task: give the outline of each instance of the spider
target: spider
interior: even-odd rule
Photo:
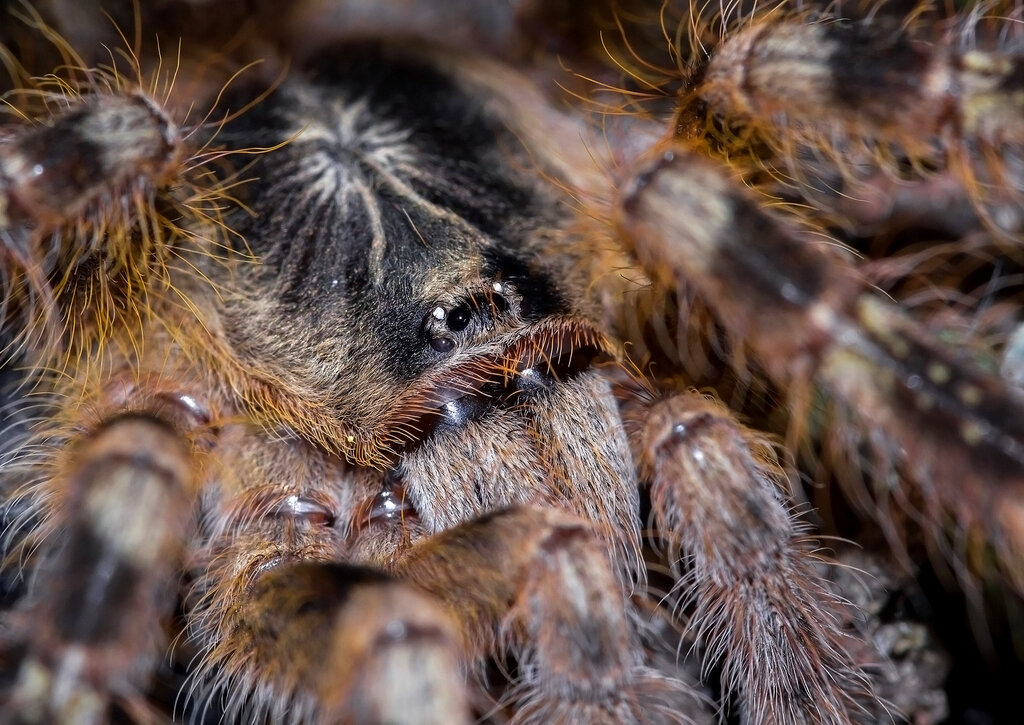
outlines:
[[[989,586],[1012,604],[1023,591],[1021,355],[1009,340],[1018,320],[1024,120],[1019,8],[1013,3],[950,8],[786,2],[765,6],[465,4],[364,7],[359,3],[78,2],[6,3],[2,58],[12,79],[0,135],[0,224],[6,427],[0,453],[4,538],[0,713],[9,722],[610,722],[938,722],[947,657],[912,613],[883,614],[928,553],[970,594]],[[825,554],[812,532],[856,535],[866,548]]]

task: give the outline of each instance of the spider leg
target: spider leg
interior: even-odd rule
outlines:
[[[462,622],[465,650],[477,657],[497,650],[503,636],[519,651],[522,680],[514,690],[516,723],[611,723],[687,721],[701,709],[700,699],[684,684],[645,667],[627,601],[601,538],[588,523],[557,510],[517,507],[484,517],[439,534],[414,547],[397,563],[397,571],[444,603]]]
[[[588,521],[615,558],[616,570],[625,585],[643,578],[637,520],[638,490],[626,434],[620,428],[616,403],[601,373],[587,370],[571,380],[555,382],[543,360],[534,366],[530,375],[519,376],[544,391],[519,394],[509,406],[496,408],[485,418],[459,430],[458,446],[428,444],[406,455],[396,468],[408,483],[410,497],[431,533],[469,521],[488,511],[522,504],[547,505],[571,512]],[[549,376],[546,382],[536,383],[542,372]]]
[[[0,139],[0,197],[3,203],[5,225],[29,221],[35,226],[52,229],[73,221],[107,196],[133,190],[141,183],[139,178],[160,182],[176,170],[181,151],[177,127],[150,97],[140,93],[85,96],[76,100],[76,104],[47,124],[17,128]]]
[[[915,31],[903,16],[874,15],[871,19],[820,22],[774,13],[748,24],[721,44],[709,62],[700,93],[715,109],[732,116],[754,118],[765,124],[808,124],[807,134],[838,127],[893,140],[911,147],[941,133],[945,127],[959,138],[994,144],[1024,140],[1024,123],[1020,115],[1020,100],[1011,91],[1021,72],[1022,60],[1011,41],[986,39],[983,19],[958,18],[961,33],[972,23],[979,34],[974,48],[949,42],[951,38],[923,37],[927,22]],[[999,9],[993,7],[988,23],[998,16]]]
[[[636,176],[620,203],[620,219],[642,262],[672,285],[684,278],[712,303],[723,325],[737,340],[742,338],[773,380],[805,405],[812,386],[819,386],[858,420],[883,467],[905,466],[924,497],[930,521],[942,522],[944,510],[952,512],[961,526],[988,531],[1008,573],[1024,591],[1024,415],[1019,398],[1002,379],[975,368],[944,347],[894,305],[877,297],[849,270],[736,188],[719,168],[679,147],[666,151]],[[797,426],[808,410],[797,409]]]
[[[832,18],[830,22],[808,22],[808,18],[773,12],[737,27],[709,61],[697,95],[718,116],[756,131],[758,138],[795,162],[800,144],[826,154],[850,181],[860,174],[857,166],[881,167],[890,178],[899,178],[897,159],[906,158],[921,171],[930,166],[952,174],[962,194],[968,194],[990,230],[1014,239],[1023,229],[1020,208],[1022,144],[1024,140],[1024,107],[1018,90],[1024,67],[1019,41],[1019,8],[1010,3],[992,3],[982,12],[969,12],[940,21],[923,11],[916,20],[879,9],[858,20]],[[901,191],[928,191],[930,171],[916,184],[903,183]],[[873,193],[852,183],[844,194]],[[935,208],[930,213],[940,219],[950,214],[950,209]]]
[[[162,267],[167,223],[153,208],[153,196],[180,174],[183,155],[181,132],[155,100],[140,90],[78,95],[70,82],[47,94],[37,91],[40,96],[71,95],[46,101],[62,110],[38,109],[41,122],[0,127],[0,270],[8,282],[0,293],[0,318],[9,330],[19,330],[17,344],[30,353],[53,352],[72,342],[87,348],[90,340],[80,338],[91,323],[79,318],[63,319],[60,305],[75,301],[99,307],[94,324],[107,336],[115,328],[105,317],[116,317],[115,309],[138,307],[138,289]]]
[[[843,723],[868,720],[875,704],[867,680],[849,653],[854,640],[840,632],[841,605],[816,575],[800,527],[786,507],[779,482],[783,479],[766,440],[739,425],[719,403],[697,394],[685,394],[653,406],[642,434],[644,455],[651,482],[651,498],[656,530],[681,546],[684,559],[676,564],[676,573],[686,593],[682,606],[693,606],[691,624],[705,649],[705,670],[721,664],[726,690],[739,698],[744,722],[814,722]]]
[[[66,470],[47,485],[47,505],[55,511],[43,522],[45,533],[38,546],[32,589],[10,616],[3,646],[24,652],[11,690],[3,695],[0,720],[21,723],[107,723],[111,704],[129,708],[142,706],[140,696],[166,643],[165,626],[173,607],[177,574],[193,508],[192,448],[166,416],[149,411],[120,414],[107,420],[99,429],[73,446]]]
[[[223,694],[225,710],[233,716],[260,713],[275,722],[456,723],[469,721],[465,684],[459,665],[457,642],[449,617],[427,596],[372,569],[321,562],[281,564],[258,576],[241,598],[233,603],[232,627],[218,644],[219,682],[207,695]]]
[[[189,564],[197,579],[188,600],[191,636],[199,648],[191,694],[193,718],[220,710],[228,720],[268,718],[274,722],[458,723],[468,721],[467,695],[454,628],[446,613],[424,594],[376,569],[339,562],[379,563],[388,559],[403,542],[364,517],[364,503],[380,486],[380,473],[352,470],[337,459],[294,439],[273,439],[250,425],[225,424],[219,436],[219,461],[210,467],[204,489],[201,530]]]

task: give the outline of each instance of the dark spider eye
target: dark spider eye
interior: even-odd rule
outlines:
[[[444,353],[452,351],[456,345],[456,341],[451,337],[438,333],[437,324],[444,322],[449,329],[453,329],[450,322],[449,313],[444,307],[436,305],[424,319],[422,329],[428,340],[430,346],[435,352]],[[468,317],[464,324],[454,331],[463,330],[468,323]]]
[[[500,294],[492,294],[489,299],[494,311],[501,314],[508,312],[510,305],[504,296]]]
[[[438,352],[450,352],[455,346],[455,340],[449,337],[438,337],[430,339],[430,345],[432,349]]]
[[[454,332],[459,332],[465,329],[469,324],[472,314],[471,310],[465,304],[461,304],[450,311],[447,315],[446,322],[448,329]]]

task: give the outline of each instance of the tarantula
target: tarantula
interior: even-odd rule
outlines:
[[[0,450],[6,607],[0,631],[0,709],[6,722],[201,721],[304,722],[703,722],[732,717],[749,723],[936,721],[945,657],[933,643],[888,648],[878,601],[929,550],[969,592],[983,580],[1014,602],[1024,590],[1024,419],[1015,346],[1024,182],[1024,58],[1017,4],[984,4],[960,10],[784,2],[765,7],[486,4],[364,7],[359,3],[166,2],[50,3],[4,5],[3,59],[12,79],[0,132],[0,236],[6,425]],[[807,529],[857,534],[869,549],[830,566]],[[852,515],[869,516],[880,537],[855,528]],[[801,505],[808,493],[827,504],[820,515]]]

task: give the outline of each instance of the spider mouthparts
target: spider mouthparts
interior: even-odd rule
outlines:
[[[400,423],[405,440],[400,450],[407,450],[424,442],[440,430],[460,428],[481,418],[493,409],[527,404],[531,398],[542,394],[554,385],[567,382],[591,367],[597,357],[608,351],[609,345],[597,331],[584,321],[569,318],[545,322],[528,328],[500,353],[475,356],[454,365],[426,383],[405,408],[409,412]]]

